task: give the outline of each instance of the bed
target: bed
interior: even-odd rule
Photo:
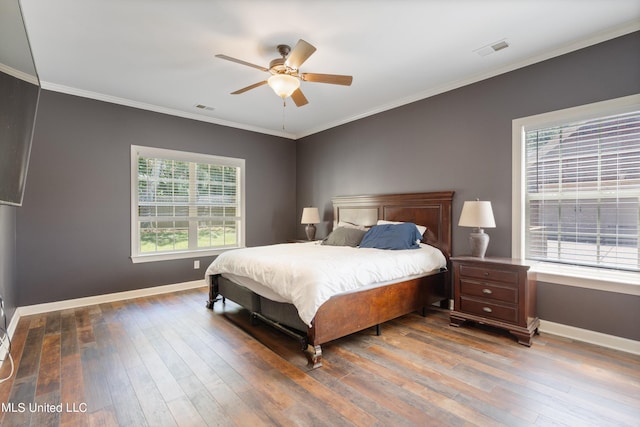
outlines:
[[[313,317],[303,308],[299,311],[293,303],[271,293],[254,281],[239,275],[216,273],[216,259],[209,267],[206,274],[209,285],[209,296],[207,307],[211,309],[217,300],[230,299],[248,310],[253,320],[260,320],[299,340],[312,368],[316,368],[322,365],[322,344],[374,326],[378,335],[382,323],[416,311],[425,315],[429,306],[436,303],[447,308],[451,297],[451,281],[449,263],[451,252],[451,212],[453,191],[423,193],[351,196],[343,196],[332,198],[334,230],[345,224],[369,227],[376,225],[381,220],[396,222],[410,222],[427,228],[422,235],[420,250],[437,247],[439,255],[444,258],[444,265],[427,273],[422,273],[354,290],[350,290],[330,296],[313,311]],[[290,243],[272,246],[286,254],[293,249],[302,253],[307,250],[312,250],[313,243]],[[388,253],[412,251],[375,251]],[[299,313],[304,313],[305,322]],[[248,251],[261,249],[247,248]]]

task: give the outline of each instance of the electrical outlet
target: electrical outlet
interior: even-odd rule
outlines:
[[[198,260],[194,260],[194,269],[199,269],[200,267],[200,261]]]

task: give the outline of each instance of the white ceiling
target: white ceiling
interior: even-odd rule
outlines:
[[[640,0],[348,0],[336,1],[252,0],[20,0],[37,70],[43,88],[295,139],[341,124],[640,29]],[[237,96],[229,93],[265,79],[269,75],[256,69],[213,57],[217,54],[224,54],[267,67],[270,60],[277,58],[276,44],[294,44],[302,38],[318,49],[301,67],[302,72],[354,75],[351,87],[305,82],[300,86],[310,103],[299,108],[288,99],[286,107],[267,85]],[[473,52],[504,39],[510,44],[508,48],[483,57]],[[198,110],[197,103],[212,107],[212,111]]]

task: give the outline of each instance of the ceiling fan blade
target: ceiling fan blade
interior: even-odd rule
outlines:
[[[298,108],[309,103],[308,102],[308,101],[300,89],[298,87],[291,95],[291,97]]]
[[[251,67],[258,69],[262,71],[268,72],[268,69],[264,67],[244,61],[236,58],[230,57],[226,55],[220,54],[216,54],[215,57],[233,62]]]
[[[309,73],[301,73],[300,76],[303,81],[315,82],[322,83],[327,83],[341,85],[350,86],[352,82],[353,78],[352,76],[342,75],[325,74]]]
[[[230,93],[236,95],[238,94],[241,94],[250,90],[261,86],[267,84],[267,81],[265,80],[246,87],[235,91]]]
[[[290,67],[297,69],[316,51],[316,48],[304,40],[300,39],[290,53],[286,60],[286,64]]]

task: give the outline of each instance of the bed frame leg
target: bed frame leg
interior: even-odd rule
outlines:
[[[320,345],[311,346],[313,345],[308,345],[305,353],[308,359],[308,367],[312,369],[318,368],[322,366],[322,351]]]
[[[253,312],[251,313],[250,314],[250,322],[252,326],[256,326],[259,324],[258,317],[257,313]]]
[[[376,327],[376,336],[380,336],[381,334],[381,326],[380,324],[376,324],[375,329]]]
[[[206,309],[213,309],[214,303],[219,299],[218,288],[218,279],[219,275],[213,275],[210,280],[209,287],[209,298],[206,304]],[[224,303],[224,297],[223,300]]]

